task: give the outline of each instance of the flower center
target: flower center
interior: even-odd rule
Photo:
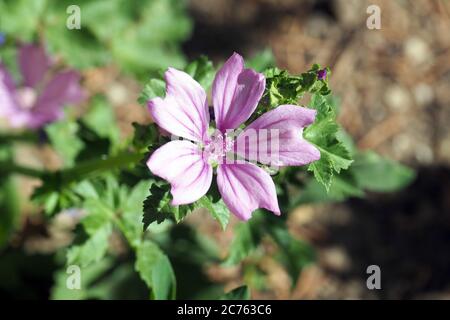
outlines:
[[[37,98],[37,96],[34,89],[29,87],[24,87],[17,90],[16,97],[19,104],[23,109],[29,110],[35,105]]]
[[[208,162],[212,165],[217,165],[222,163],[224,158],[227,153],[231,151],[234,145],[234,141],[233,138],[227,136],[227,134],[223,134],[218,130],[211,136],[211,140],[206,143],[203,151],[206,158]]]

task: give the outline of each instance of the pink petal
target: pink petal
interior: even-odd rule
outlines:
[[[295,128],[302,128],[308,126],[314,122],[317,111],[313,109],[302,107],[295,105],[281,105],[276,108],[264,114],[246,127],[251,128],[257,129],[264,128],[284,128],[288,127]]]
[[[11,127],[17,128],[26,127],[30,120],[30,115],[28,111],[21,108],[17,99],[17,91],[14,84],[13,78],[3,65],[0,62],[0,117],[5,119]]]
[[[320,158],[320,152],[315,146],[303,139],[302,135],[304,127],[310,124],[314,121],[316,113],[315,110],[293,105],[282,105],[271,111],[264,114],[248,126],[236,139],[235,148],[236,153],[242,157],[254,161],[256,160],[262,163],[280,166],[297,166],[304,165],[317,160]]]
[[[252,212],[258,208],[264,208],[271,211],[276,215],[280,215],[280,209],[279,209],[275,186],[270,176],[267,172],[253,164],[249,163],[244,163],[240,164],[228,164],[220,165],[217,170],[217,182],[220,193],[224,202],[234,215],[243,220],[247,220],[251,218]]]
[[[28,118],[26,126],[32,129],[40,128],[44,126],[49,123],[57,121],[64,117],[64,113],[61,105],[47,105],[45,110],[41,111],[32,110],[30,111],[27,110]]]
[[[45,74],[48,70],[50,66],[50,61],[45,52],[44,48],[36,45],[29,44],[21,47],[19,54],[19,64],[24,81],[24,85],[30,87],[34,87],[43,79]]]
[[[247,120],[254,111],[264,91],[265,85],[265,79],[263,75],[250,69],[244,69],[244,62],[242,57],[235,52],[225,63],[221,69],[217,73],[213,83],[212,92],[215,116],[217,128],[223,132],[227,129],[235,129]]]
[[[85,97],[79,84],[80,76],[76,71],[64,71],[55,75],[44,88],[42,93],[38,98],[33,108],[26,111],[29,115],[29,119],[27,126],[31,128],[38,128],[43,126],[48,123],[56,121],[62,118],[64,114],[63,109],[64,105],[69,104],[74,104],[79,102]]]
[[[147,163],[148,167],[152,173],[168,181],[171,185],[171,191],[173,198],[172,205],[178,205],[191,203],[201,198],[208,191],[212,181],[212,167],[202,158],[202,154],[198,146],[191,142],[183,140],[178,140],[167,143],[155,151],[151,156]]]
[[[14,96],[15,94],[15,86],[12,78],[10,74],[0,62],[0,117],[8,117],[13,112],[18,109],[17,102]]]
[[[64,104],[75,104],[80,102],[83,98],[83,92],[79,84],[80,80],[80,75],[74,71],[64,71],[55,75],[48,83],[45,87],[36,104],[34,110],[41,112],[51,109],[57,108],[58,109],[62,108]]]
[[[165,73],[166,85],[166,96],[164,99],[158,98],[153,99],[148,102],[148,107],[154,121],[163,129],[175,135],[198,142],[206,140],[209,123],[209,114],[206,94],[204,90],[191,76],[184,72],[171,68]]]

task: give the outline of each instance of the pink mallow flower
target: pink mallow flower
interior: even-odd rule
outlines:
[[[274,183],[270,175],[263,169],[248,161],[226,161],[227,154],[231,152],[244,156],[253,146],[248,143],[240,144],[240,139],[245,139],[247,130],[278,130],[279,150],[273,155],[277,166],[299,166],[320,159],[320,151],[302,137],[303,128],[313,122],[316,114],[315,110],[293,105],[282,105],[264,114],[248,126],[234,139],[227,135],[230,129],[237,129],[251,116],[263,94],[265,87],[265,77],[251,69],[244,69],[244,59],[235,52],[217,73],[212,86],[212,96],[216,126],[214,134],[209,134],[210,117],[206,92],[193,78],[184,72],[171,68],[165,73],[166,87],[166,98],[153,98],[148,103],[148,108],[157,125],[172,134],[184,138],[166,143],[152,154],[146,164],[152,173],[168,181],[171,185],[172,205],[179,205],[192,203],[204,196],[212,184],[213,168],[217,166],[217,185],[223,200],[231,212],[241,220],[251,219],[252,212],[258,208],[264,208],[279,216],[280,212]],[[270,136],[265,135],[257,138],[270,142]],[[246,146],[236,149],[236,145]]]
[[[22,77],[22,83],[16,86],[11,75],[0,61],[0,118],[5,118],[13,128],[19,128],[37,129],[42,127],[46,124],[60,119],[63,115],[63,111],[62,107],[66,104],[74,104],[80,102],[83,97],[83,93],[79,84],[80,76],[77,72],[70,70],[60,71],[52,76],[50,73],[51,62],[49,58],[42,47],[29,44],[21,47],[18,56],[18,63]]]

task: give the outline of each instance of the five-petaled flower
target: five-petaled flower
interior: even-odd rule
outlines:
[[[12,127],[21,128],[37,129],[42,127],[46,124],[60,119],[63,115],[63,111],[62,107],[66,104],[77,103],[81,101],[83,97],[83,93],[79,84],[80,76],[77,72],[70,70],[61,71],[52,76],[49,71],[52,64],[42,47],[30,44],[21,46],[18,57],[18,63],[23,80],[20,86],[16,86],[11,75],[0,61],[0,117],[6,119]]]
[[[165,73],[166,87],[166,98],[154,98],[147,103],[152,117],[158,126],[172,134],[185,139],[168,142],[158,149],[150,156],[147,165],[152,173],[168,181],[171,185],[172,205],[179,205],[192,203],[204,196],[212,185],[213,169],[217,164],[217,186],[224,202],[233,214],[244,221],[250,219],[253,211],[258,208],[265,208],[279,216],[280,212],[274,182],[265,170],[250,162],[238,161],[230,163],[224,159],[230,151],[244,156],[254,146],[239,143],[245,136],[247,130],[278,130],[279,148],[275,154],[268,153],[275,158],[278,166],[299,166],[320,159],[320,151],[302,137],[303,128],[313,122],[316,114],[315,110],[293,105],[282,105],[264,114],[249,125],[234,139],[226,134],[228,130],[238,128],[248,120],[256,108],[265,88],[265,77],[251,69],[244,69],[244,62],[241,56],[234,53],[217,73],[212,86],[212,96],[216,127],[214,134],[210,135],[209,127],[210,117],[206,92],[193,78],[184,72],[171,68]],[[257,139],[271,140],[265,134]],[[236,148],[236,145],[244,145],[244,148]]]

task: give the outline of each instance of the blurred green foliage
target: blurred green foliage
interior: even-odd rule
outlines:
[[[0,177],[0,251],[9,239],[16,225],[20,213],[19,198],[14,177],[2,174]],[[2,145],[0,142],[0,161],[11,161],[13,155],[12,148],[8,145]]]
[[[100,1],[80,0],[75,3],[80,8],[81,29],[67,29],[66,22],[73,12],[66,9],[74,3],[68,0],[0,0],[0,28],[7,36],[26,42],[35,41],[39,38],[45,42],[52,53],[61,56],[67,64],[78,69],[104,65],[112,63],[118,66],[123,70],[139,76],[145,75],[154,70],[170,66],[181,67],[186,63],[180,48],[180,43],[190,35],[192,24],[185,12],[185,1],[175,0],[116,0]]]

